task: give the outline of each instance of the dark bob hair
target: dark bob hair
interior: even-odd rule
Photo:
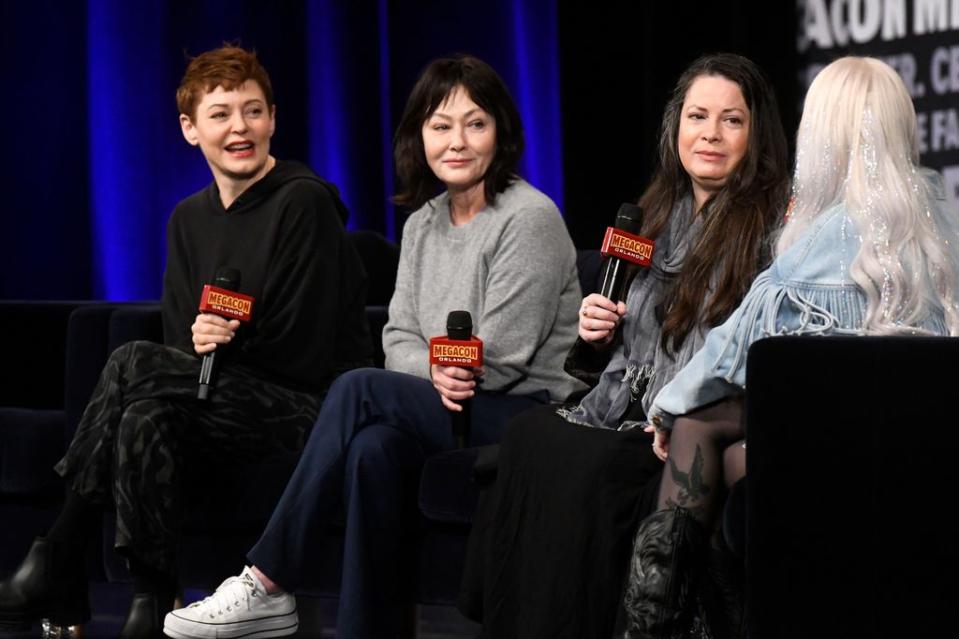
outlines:
[[[475,57],[467,55],[458,55],[453,57],[437,59],[430,63],[419,77],[407,102],[394,139],[394,159],[400,186],[399,192],[393,197],[393,202],[415,210],[437,194],[441,184],[427,164],[422,135],[423,124],[459,85],[463,87],[473,101],[494,119],[496,130],[496,148],[494,157],[484,177],[484,190],[487,203],[494,203],[497,194],[502,192],[516,177],[516,168],[524,148],[522,124],[515,103],[501,78],[489,65]]]

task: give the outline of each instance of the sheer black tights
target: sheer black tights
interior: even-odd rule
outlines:
[[[677,507],[687,508],[708,530],[714,521],[725,489],[745,474],[745,451],[742,447],[744,432],[741,419],[742,403],[739,398],[726,400],[677,418],[674,423],[669,442],[667,459],[660,488],[658,503],[658,509]]]

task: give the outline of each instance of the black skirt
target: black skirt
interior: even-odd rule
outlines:
[[[638,521],[654,509],[662,465],[651,450],[652,436],[639,429],[623,432],[574,425],[555,414],[555,407],[540,407],[520,414],[509,423],[500,451],[495,481],[483,489],[471,532],[459,606],[466,616],[483,623],[483,637],[499,639],[607,638],[611,636]]]

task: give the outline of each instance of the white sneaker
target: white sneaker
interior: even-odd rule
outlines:
[[[268,595],[259,580],[247,566],[240,575],[226,579],[211,596],[181,609],[175,610],[165,615],[164,634],[177,639],[204,638],[262,638],[286,636],[296,633],[298,626],[295,596],[284,592]]]

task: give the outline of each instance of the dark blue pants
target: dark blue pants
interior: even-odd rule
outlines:
[[[299,462],[261,538],[247,556],[253,564],[289,591],[308,579],[315,566],[307,559],[342,502],[346,512],[343,572],[338,614],[338,635],[351,638],[388,637],[397,634],[394,612],[398,598],[398,567],[402,557],[410,558],[410,550],[402,543],[407,522],[415,515],[416,489],[422,464],[428,456],[454,447],[450,415],[429,381],[404,374],[377,369],[358,369],[340,376],[330,389]],[[532,396],[478,395],[473,400],[471,446],[498,442],[508,417],[547,400],[546,392]]]

